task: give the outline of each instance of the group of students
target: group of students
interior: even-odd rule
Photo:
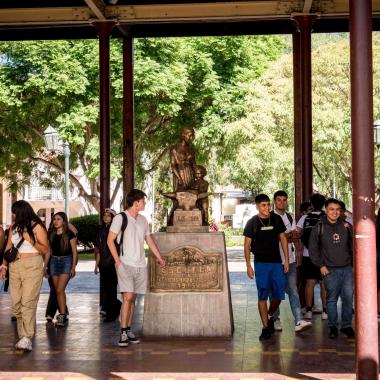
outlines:
[[[314,286],[320,283],[322,304],[321,316],[322,320],[328,319],[329,337],[333,339],[338,336],[338,323],[337,302],[340,297],[342,301],[342,316],[339,330],[349,337],[354,337],[355,333],[352,327],[353,299],[352,242],[352,220],[345,215],[345,207],[343,202],[333,198],[326,199],[322,194],[312,194],[309,201],[301,205],[302,218],[296,224],[294,217],[286,211],[288,197],[286,192],[280,190],[275,193],[273,199],[274,207],[271,211],[271,201],[267,195],[261,194],[254,199],[258,213],[247,222],[243,233],[245,237],[244,250],[247,267],[247,276],[252,279],[255,275],[258,294],[258,307],[263,326],[259,340],[269,340],[275,332],[283,329],[279,318],[280,312],[279,307],[281,302],[287,293],[295,323],[295,332],[301,332],[312,327],[312,321],[314,306]],[[251,264],[251,252],[254,257],[254,269]]]
[[[268,196],[264,194],[256,196],[255,201],[258,214],[248,221],[244,230],[244,249],[248,278],[256,277],[259,311],[263,326],[260,340],[270,339],[276,330],[282,330],[279,307],[287,292],[294,319],[296,333],[301,332],[312,327],[314,287],[318,282],[321,286],[321,296],[323,305],[322,319],[328,319],[329,338],[338,337],[338,324],[337,303],[340,296],[342,303],[341,332],[350,337],[356,336],[352,326],[353,299],[352,252],[352,222],[343,214],[344,204],[335,198],[326,199],[321,194],[313,194],[308,203],[302,205],[304,213],[296,225],[294,217],[286,211],[288,198],[285,191],[277,191],[273,196],[274,210]],[[65,326],[68,314],[65,291],[68,281],[75,276],[75,270],[78,260],[76,230],[69,222],[65,213],[59,212],[54,215],[48,231],[27,201],[19,200],[12,205],[13,222],[4,239],[4,231],[0,230],[0,246],[5,245],[4,252],[16,247],[18,251],[14,261],[8,262],[5,254],[2,262],[0,276],[2,280],[9,279],[14,317],[17,321],[18,341],[15,346],[17,350],[32,351],[32,339],[35,332],[36,312],[43,276],[48,277],[51,290],[46,313],[47,322],[52,322],[58,309],[55,326]],[[145,241],[161,267],[166,265],[149,231],[147,219],[139,213],[145,209],[145,193],[134,188],[126,196],[127,209],[118,214],[112,209],[104,209],[96,244],[96,262],[95,273],[101,272],[101,302],[105,322],[113,321],[120,316],[120,338],[118,344],[121,348],[140,341],[131,330],[136,294],[145,294],[147,287],[147,266],[144,248]],[[122,303],[117,298],[117,285],[122,295]],[[251,264],[251,252],[254,256],[254,268]],[[302,314],[303,302],[306,308]]]
[[[53,322],[57,311],[55,326],[60,327],[67,323],[68,309],[66,303],[65,289],[69,280],[75,276],[75,269],[78,262],[76,228],[69,223],[65,213],[59,212],[54,215],[48,230],[27,201],[19,200],[12,205],[13,223],[5,233],[0,227],[0,248],[4,246],[2,263],[0,277],[4,281],[9,281],[12,301],[13,317],[17,322],[18,340],[14,348],[19,350],[32,351],[32,339],[35,333],[36,313],[43,277],[47,277],[51,288],[46,311],[47,322]],[[165,266],[165,262],[149,232],[148,221],[139,213],[145,209],[146,193],[134,188],[126,196],[127,209],[118,214],[114,210],[107,208],[102,213],[102,223],[99,229],[95,245],[96,261],[95,273],[101,272],[101,304],[105,322],[113,321],[120,316],[120,338],[117,345],[123,347],[140,342],[131,329],[136,298],[137,294],[145,294],[147,287],[147,266],[144,247],[144,240],[148,245],[150,250],[156,258],[160,266]],[[10,250],[16,250],[17,254],[12,261],[6,253]],[[117,297],[118,286],[123,298],[121,303]]]
[[[54,215],[48,230],[28,202],[20,200],[12,204],[12,211],[13,223],[5,233],[0,227],[0,246],[3,256],[2,260],[0,278],[4,281],[8,281],[11,294],[13,317],[17,322],[18,341],[14,347],[19,350],[32,351],[32,339],[35,333],[36,313],[43,277],[49,277],[50,293],[46,311],[46,318],[48,322],[52,322],[58,310],[55,326],[62,327],[67,323],[67,310],[65,289],[69,280],[75,276],[75,270],[78,260],[76,230],[68,221],[67,215],[63,212],[59,212]],[[11,249],[17,253],[11,260],[7,254]]]

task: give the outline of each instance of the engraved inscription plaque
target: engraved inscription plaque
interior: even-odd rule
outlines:
[[[187,246],[178,248],[163,256],[166,262],[166,267],[161,268],[153,257],[150,262],[151,266],[150,284],[152,292],[218,292],[223,290],[223,265],[222,254],[216,253],[205,254],[198,248],[191,246]]]
[[[176,226],[201,226],[202,222],[201,211],[199,210],[185,211],[178,210],[174,211],[174,221],[173,225]]]

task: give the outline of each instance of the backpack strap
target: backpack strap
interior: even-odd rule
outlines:
[[[286,214],[288,218],[291,225],[293,224],[293,218],[291,214],[287,212],[286,213]]]
[[[128,223],[128,218],[125,212],[121,212],[120,214],[122,217],[122,224],[120,232],[121,232],[121,236],[119,244],[120,248],[120,255],[123,256],[123,243],[124,233],[127,227]]]

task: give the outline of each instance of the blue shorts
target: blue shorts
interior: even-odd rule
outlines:
[[[51,256],[49,270],[50,268],[50,275],[54,276],[62,274],[70,274],[73,262],[73,257],[74,256],[71,255],[67,256]]]
[[[286,277],[282,263],[272,263],[254,262],[257,289],[258,293],[258,300],[267,300],[270,293],[271,293],[272,300],[285,300]]]

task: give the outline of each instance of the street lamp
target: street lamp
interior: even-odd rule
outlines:
[[[63,152],[65,160],[65,166],[64,164],[65,174],[65,213],[69,219],[69,194],[70,196],[69,189],[69,160],[70,154],[69,143],[61,140],[59,134],[53,127],[49,125],[47,129],[44,132],[44,136],[45,144],[48,150],[55,152],[60,149],[59,148],[63,146]]]
[[[374,121],[374,142],[377,147],[379,147],[380,145],[380,120],[378,119]]]

